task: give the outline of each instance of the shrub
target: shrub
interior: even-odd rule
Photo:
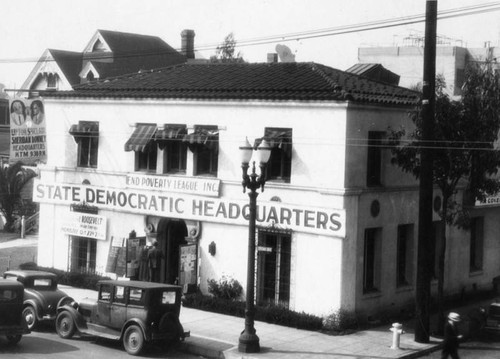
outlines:
[[[295,312],[282,305],[267,304],[269,305],[255,307],[255,320],[263,321],[268,323],[308,330],[320,330],[322,327],[322,318],[301,312]],[[187,295],[183,298],[183,305],[187,307],[244,318],[245,314],[245,302],[219,298],[213,296],[209,296],[198,293]]]
[[[228,300],[233,301],[239,299],[242,293],[243,289],[240,283],[237,280],[224,276],[218,281],[213,279],[207,280],[208,286],[208,292],[214,296],[215,298]]]
[[[334,312],[323,319],[323,329],[329,331],[336,331],[340,332],[354,329],[358,328],[358,323],[356,313],[340,308]]]
[[[53,273],[57,275],[59,284],[67,285],[79,288],[90,289],[95,290],[97,287],[97,281],[104,279],[111,279],[108,277],[102,276],[95,274],[91,274],[75,272],[68,272],[54,268],[40,267],[32,262],[28,262],[23,264],[19,265],[19,268],[23,270],[37,270],[49,272]]]

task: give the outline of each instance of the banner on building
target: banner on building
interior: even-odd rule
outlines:
[[[205,197],[179,193],[124,189],[74,184],[54,183],[45,182],[35,179],[33,194],[33,201],[41,203],[70,204],[83,202],[100,208],[139,214],[143,214],[184,219],[233,224],[248,224],[250,210],[248,201]],[[346,211],[342,209],[314,207],[276,202],[258,201],[256,219],[258,225],[271,226],[298,231],[345,238]]]
[[[106,217],[90,214],[75,212],[70,212],[65,215],[61,229],[65,234],[75,236],[90,238],[102,240],[106,240]]]
[[[10,132],[10,157],[9,162],[14,163],[20,161],[27,165],[35,165],[39,163],[46,163],[47,158],[46,141],[46,127],[44,105],[43,101],[39,98],[33,99],[27,99],[15,97],[9,100]]]

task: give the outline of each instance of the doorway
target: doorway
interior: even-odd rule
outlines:
[[[165,259],[162,264],[161,273],[161,282],[169,284],[177,284],[179,276],[179,249],[181,245],[187,244],[186,237],[188,233],[186,224],[183,220],[166,218],[162,218],[158,224],[157,233],[157,238],[159,246],[163,253]]]
[[[264,303],[281,304],[288,307],[290,298],[290,281],[291,259],[291,238],[290,234],[284,233],[277,233],[259,232],[257,263],[257,303]]]

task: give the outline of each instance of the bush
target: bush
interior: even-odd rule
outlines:
[[[239,299],[242,293],[243,289],[240,283],[237,280],[224,276],[218,281],[213,279],[207,280],[208,284],[208,292],[216,298],[225,300],[234,301]]]
[[[340,308],[333,313],[329,315],[323,319],[323,330],[329,331],[342,332],[347,330],[358,329],[358,324],[357,317],[355,313]]]
[[[91,274],[75,272],[68,272],[61,270],[53,268],[41,267],[37,266],[36,263],[31,262],[27,262],[18,266],[22,270],[37,270],[49,272],[53,273],[57,275],[59,284],[67,285],[79,288],[90,289],[95,290],[97,287],[97,281],[105,279],[111,279],[108,277],[106,277],[95,274]]]
[[[283,305],[276,305],[270,304],[268,305],[255,307],[255,320],[263,321],[268,323],[308,330],[320,330],[322,327],[322,318],[301,312],[295,312],[287,308]],[[245,318],[245,302],[219,298],[213,296],[209,296],[198,293],[186,295],[182,303],[186,307]]]

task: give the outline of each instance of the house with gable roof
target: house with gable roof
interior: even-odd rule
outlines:
[[[51,49],[46,49],[22,86],[22,90],[71,90],[77,85],[96,79],[102,79],[184,63],[190,58],[194,58],[194,49],[185,47],[179,52],[157,36],[145,35],[105,30],[97,30],[81,53],[77,52]],[[185,30],[181,33],[183,46],[194,44],[194,30]]]
[[[388,129],[413,126],[408,114],[420,101],[420,93],[314,63],[246,63],[238,64],[180,64],[153,71],[125,75],[75,86],[71,91],[42,91],[49,120],[47,124],[48,164],[39,166],[40,176],[34,186],[33,199],[40,203],[39,265],[74,271],[93,272],[114,276],[143,279],[140,254],[147,244],[157,241],[165,257],[161,264],[161,282],[182,284],[187,292],[194,287],[207,294],[209,279],[234,278],[247,288],[248,220],[248,196],[242,192],[239,147],[247,137],[251,144],[266,139],[272,148],[266,172],[265,191],[260,191],[257,202],[255,281],[255,297],[257,304],[276,303],[297,311],[323,316],[341,308],[367,318],[381,311],[399,311],[413,306],[415,294],[418,205],[418,181],[391,164],[391,153],[386,143]],[[470,208],[476,224],[473,231],[446,228],[454,243],[447,247],[445,294],[488,288],[498,272],[498,207],[477,205]],[[440,241],[438,205],[434,212],[436,246]],[[435,203],[439,205],[440,192],[435,192]]]

